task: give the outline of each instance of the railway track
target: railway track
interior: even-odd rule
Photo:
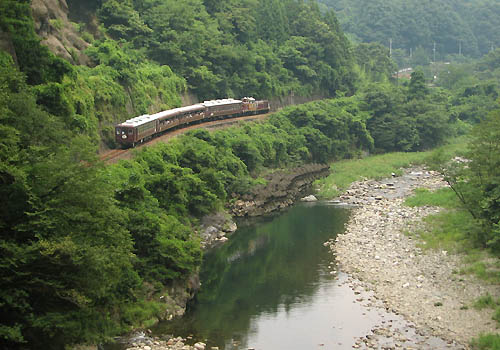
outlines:
[[[127,153],[130,150],[124,149],[112,149],[114,150],[110,150],[100,155],[100,160],[106,163],[115,163],[112,161],[118,158],[122,155]]]
[[[218,120],[205,123],[192,125],[179,129],[168,132],[147,142],[138,145],[134,148],[128,149],[113,149],[100,154],[100,160],[107,164],[112,164],[121,159],[130,159],[132,156],[132,150],[153,145],[159,142],[167,142],[172,138],[191,130],[202,128],[211,129],[228,127],[240,122],[245,122],[266,119],[271,113],[266,113],[268,114],[255,115],[222,120]]]

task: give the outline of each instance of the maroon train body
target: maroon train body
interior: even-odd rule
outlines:
[[[258,101],[251,97],[245,97],[240,100],[228,99],[213,100],[189,106],[177,108],[160,112],[152,115],[143,115],[126,121],[115,126],[115,138],[117,143],[126,147],[133,147],[137,144],[145,141],[172,128],[185,126],[191,124],[218,119],[267,113],[270,109],[269,101],[265,100]]]

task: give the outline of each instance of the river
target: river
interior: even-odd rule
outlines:
[[[347,285],[347,276],[337,271],[332,254],[323,243],[341,233],[349,216],[349,210],[321,203],[299,203],[280,215],[239,223],[239,228],[226,244],[206,254],[201,275],[202,287],[196,299],[191,303],[185,316],[172,322],[163,322],[153,329],[154,335],[172,334],[207,343],[207,348],[216,347],[220,349],[311,349],[323,346],[329,348],[350,347],[356,337],[369,333],[371,327],[382,319],[380,314],[354,302],[359,296]]]

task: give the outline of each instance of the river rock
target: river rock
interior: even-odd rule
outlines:
[[[306,202],[314,202],[318,200],[314,195],[311,195],[301,198],[301,201]]]
[[[233,222],[231,222],[225,227],[224,228],[224,232],[231,233],[235,232],[237,229],[237,224]]]

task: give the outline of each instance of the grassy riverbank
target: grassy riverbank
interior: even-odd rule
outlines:
[[[456,272],[456,279],[460,281],[467,275],[473,275],[486,283],[500,287],[500,259],[476,244],[475,235],[481,234],[481,229],[468,211],[463,208],[462,204],[451,188],[443,188],[437,191],[417,190],[414,196],[407,199],[405,204],[409,206],[437,206],[444,209],[440,213],[426,217],[424,228],[414,234],[422,241],[421,248],[440,250],[447,252],[460,253],[463,257],[463,268]],[[497,328],[500,327],[500,299],[487,294],[480,298],[472,305],[464,306],[479,309],[490,309],[492,313],[492,319],[497,322]],[[472,341],[473,349],[491,349],[496,350],[500,349],[500,334],[485,334]]]
[[[461,137],[452,140],[447,144],[432,151],[420,152],[395,152],[371,156],[360,159],[352,159],[336,162],[331,165],[331,174],[327,177],[316,182],[315,185],[318,190],[318,196],[324,199],[330,199],[336,197],[343,191],[349,187],[351,183],[365,179],[379,179],[391,176],[392,173],[399,175],[401,174],[401,168],[419,164],[430,163],[438,152],[446,154],[450,158],[463,153],[466,148],[466,137]]]

